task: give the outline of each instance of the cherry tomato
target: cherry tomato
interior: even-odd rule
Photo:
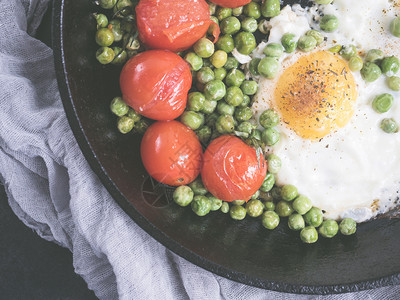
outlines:
[[[141,53],[131,58],[123,67],[120,77],[120,85],[123,97],[127,104],[139,113],[148,118],[158,120],[171,120],[176,118],[181,115],[185,108],[187,100],[187,95],[192,83],[191,71],[189,65],[178,55],[170,51],[158,50],[149,50]]]
[[[201,175],[204,186],[216,197],[222,200],[230,202],[236,200],[249,200],[253,194],[257,191],[265,179],[267,168],[266,161],[261,153],[258,162],[255,149],[247,145],[240,139],[236,137],[227,135],[223,135],[212,141],[204,153],[203,164]]]
[[[218,5],[222,7],[230,8],[234,8],[238,7],[243,6],[251,2],[253,0],[210,0],[210,2],[211,2]]]
[[[177,52],[185,50],[189,48],[198,40],[205,35],[209,27],[213,23],[210,19],[209,7],[205,0],[141,0],[136,8],[136,12],[137,24],[139,32],[139,36],[142,42],[149,47],[155,49],[165,49]]]
[[[153,124],[146,130],[141,143],[141,157],[145,168],[150,175],[159,182],[172,186],[185,185],[193,181],[200,173],[203,155],[202,147],[195,133],[190,129],[178,121],[159,121]]]

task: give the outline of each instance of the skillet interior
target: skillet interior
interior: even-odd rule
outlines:
[[[95,59],[94,24],[90,14],[94,10],[89,0],[75,1],[54,1],[53,22],[53,46],[60,90],[69,121],[83,153],[93,169],[118,203],[140,226],[158,241],[179,255],[196,264],[219,275],[247,284],[263,288],[286,292],[323,294],[354,291],[400,283],[400,241],[397,237],[400,232],[400,221],[396,219],[383,219],[361,224],[355,236],[349,237],[340,236],[330,240],[321,239],[315,245],[305,245],[298,239],[298,233],[292,232],[283,225],[271,232],[263,229],[259,221],[250,218],[237,222],[220,213],[214,213],[202,218],[196,216],[187,208],[180,208],[167,200],[157,185],[153,186],[141,163],[139,151],[140,138],[132,135],[122,135],[117,132],[115,124],[116,120],[108,110],[110,100],[119,93],[118,79],[120,68],[99,65]]]

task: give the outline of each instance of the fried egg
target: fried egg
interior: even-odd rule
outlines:
[[[312,52],[306,53],[300,51],[282,56],[280,73],[273,79],[260,79],[259,86],[252,108],[256,119],[265,109],[272,108],[279,113],[281,120],[277,128],[281,134],[279,143],[265,150],[277,154],[282,160],[282,167],[277,176],[277,185],[294,184],[301,194],[308,196],[314,205],[322,209],[326,218],[338,219],[352,217],[358,222],[365,221],[396,206],[400,188],[400,133],[390,134],[384,132],[380,127],[380,123],[383,118],[393,118],[400,124],[400,92],[394,92],[388,88],[384,74],[376,82],[366,83],[358,72],[351,72],[346,61],[340,55],[331,53],[326,50],[335,45],[355,45],[361,56],[372,48],[382,50],[387,57],[393,55],[400,58],[400,39],[393,37],[389,31],[389,24],[400,11],[399,2],[384,0],[335,0],[331,5],[314,5],[306,10],[298,5],[285,7],[279,16],[272,18],[267,25],[271,29],[268,42],[279,42],[283,34],[291,32],[299,37],[312,28],[317,30],[320,17],[324,14],[335,14],[339,19],[340,25],[337,31],[330,33],[324,33],[326,40]],[[396,100],[388,113],[380,114],[374,111],[371,104],[374,97],[384,93],[391,93]],[[261,43],[254,53],[254,57],[262,57],[262,50],[266,43]]]

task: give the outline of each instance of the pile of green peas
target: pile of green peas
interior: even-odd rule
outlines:
[[[273,78],[279,70],[279,59],[283,52],[291,53],[298,49],[305,52],[311,51],[325,40],[321,32],[312,29],[297,41],[291,33],[282,36],[281,44],[269,43],[263,50],[264,57],[251,60],[249,66],[242,66],[233,54],[235,48],[240,54],[248,55],[255,49],[257,44],[255,35],[260,32],[265,35],[263,27],[264,19],[278,15],[280,11],[279,1],[268,0],[263,2],[254,0],[245,6],[233,9],[219,7],[210,2],[211,18],[220,26],[221,36],[215,45],[207,36],[201,39],[187,51],[179,53],[190,65],[193,77],[193,85],[188,97],[186,109],[180,117],[181,122],[196,132],[204,147],[215,138],[224,134],[236,135],[249,144],[263,149],[267,146],[271,147],[279,143],[280,135],[276,128],[280,121],[279,116],[274,110],[268,109],[260,114],[257,124],[251,108],[252,100],[258,89],[257,76]],[[200,177],[188,185],[177,187],[173,194],[173,201],[181,207],[190,206],[195,215],[204,216],[213,211],[220,211],[235,220],[242,220],[247,216],[260,219],[263,226],[270,230],[275,229],[285,217],[290,229],[300,232],[300,239],[306,243],[315,243],[319,235],[328,238],[335,236],[339,230],[344,235],[353,234],[356,230],[356,222],[351,219],[343,219],[340,224],[333,220],[323,220],[322,210],[312,206],[309,198],[298,194],[296,186],[288,185],[280,187],[275,184],[277,174],[282,163],[279,157],[271,153],[266,156],[268,164],[268,172],[260,188],[249,201],[237,200],[230,203],[220,200],[207,191],[202,182]],[[130,108],[121,97],[116,97],[111,100],[110,109],[118,118],[118,130],[125,134],[132,131],[143,134],[151,122]],[[124,49],[127,55],[122,64],[129,58],[140,51],[140,42],[132,31],[134,25],[128,35],[135,38],[136,49]],[[104,21],[101,26],[97,20],[99,30],[103,28],[111,30]],[[253,77],[246,77],[246,71],[250,71]],[[97,56],[101,64],[105,62],[101,56]],[[105,19],[97,13],[96,19]],[[109,9],[115,10],[115,6],[110,5]],[[102,4],[114,2],[104,0]],[[115,63],[111,60],[105,63]]]

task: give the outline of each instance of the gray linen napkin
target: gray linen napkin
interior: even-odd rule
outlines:
[[[72,252],[75,271],[84,278],[88,285],[100,299],[318,299],[396,299],[400,291],[400,287],[390,287],[344,295],[320,296],[292,295],[268,291],[240,284],[215,275],[196,266],[174,254],[153,239],[133,222],[119,207],[110,196],[86,162],[69,127],[61,101],[55,77],[52,49],[33,37],[50,0],[0,0],[0,179],[6,189],[10,206],[22,222],[34,230],[43,238],[67,248]]]

